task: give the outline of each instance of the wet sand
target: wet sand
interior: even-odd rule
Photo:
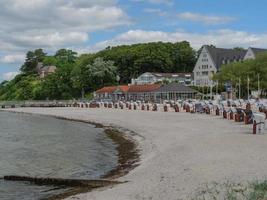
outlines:
[[[106,109],[54,108],[17,108],[10,110],[21,112],[49,115],[71,119],[82,120],[98,123],[108,126],[116,127],[120,130],[132,130],[125,133],[138,142],[138,146],[141,150],[141,154],[139,166],[135,168],[127,174],[116,179],[125,183],[106,188],[99,189],[85,194],[80,194],[67,199],[71,199],[120,200],[145,199],[161,200],[162,199],[190,199],[198,189],[208,183],[215,182],[221,183],[228,181],[237,183],[264,179],[267,175],[267,135],[252,135],[252,125],[247,126],[214,116],[184,113],[165,112],[137,111]]]

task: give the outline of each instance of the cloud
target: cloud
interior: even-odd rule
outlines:
[[[204,24],[207,25],[211,25],[226,24],[234,21],[237,20],[236,18],[227,16],[222,16],[208,15],[196,13],[188,12],[185,12],[177,14],[178,19],[195,22],[199,22]]]
[[[8,81],[14,79],[12,78],[16,78],[14,77],[20,73],[18,72],[6,72],[8,73],[3,73],[2,78],[4,79],[2,80],[7,80]]]
[[[17,35],[13,35],[9,38],[13,41],[12,42],[18,45],[28,48],[38,48],[40,47],[48,49],[52,49],[60,47],[66,45],[71,45],[80,44],[86,42],[88,39],[88,34],[84,32],[68,32],[70,33],[62,32],[53,32],[47,31],[46,33],[30,31],[28,34],[24,35],[20,35],[16,36]]]
[[[167,42],[172,42],[189,41],[196,50],[205,44],[212,44],[219,47],[231,48],[234,47],[242,47],[246,48],[250,46],[266,48],[267,46],[267,33],[263,34],[256,34],[243,31],[238,31],[225,29],[223,30],[209,31],[205,33],[194,33],[188,32],[181,30],[174,32],[153,31],[137,30],[131,30],[121,34],[117,36],[110,40],[106,40],[98,43],[85,49],[79,50],[82,52],[88,51],[93,52],[104,49],[108,46],[114,46],[131,44],[138,43],[156,42],[160,41]]]
[[[161,16],[166,16],[167,14],[168,13],[160,9],[147,8],[143,10],[145,11],[143,12],[154,14]]]
[[[162,4],[169,5],[173,5],[174,1],[173,3],[173,0],[130,0],[133,2],[148,2],[154,4]]]
[[[172,5],[173,4],[173,0],[147,0],[151,3],[159,4],[163,4]]]
[[[9,54],[15,51],[24,53],[29,50],[36,48],[46,48],[48,51],[60,48],[66,48],[70,46],[78,46],[82,45],[89,40],[89,36],[91,32],[102,30],[107,30],[116,27],[130,24],[129,16],[118,6],[118,0],[26,0],[1,0],[0,15],[1,30],[0,31],[0,52]]]
[[[4,63],[13,64],[22,63],[25,59],[25,55],[19,54],[15,54],[13,55],[6,55],[1,58],[0,57],[0,62]]]

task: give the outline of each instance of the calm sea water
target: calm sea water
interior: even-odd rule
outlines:
[[[0,112],[0,177],[7,175],[12,175],[40,177],[67,178],[90,179],[95,179],[106,173],[117,165],[117,158],[116,145],[105,134],[102,129],[97,129],[90,125],[83,123],[73,122],[41,116]],[[14,200],[18,199],[33,200],[45,198],[63,191],[57,188],[32,185],[28,183],[8,182],[0,179],[0,200]]]

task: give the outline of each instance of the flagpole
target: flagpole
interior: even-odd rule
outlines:
[[[212,100],[213,93],[212,88],[213,90],[213,84],[211,80],[210,91],[210,99]]]
[[[249,86],[250,79],[249,81],[249,75],[247,78],[247,84],[248,96],[248,101],[249,99],[249,88],[250,84]]]
[[[239,101],[241,98],[241,80],[239,76]]]
[[[216,95],[218,95],[218,86],[219,82],[217,80],[216,89]]]
[[[260,77],[258,72],[258,99],[260,96]]]

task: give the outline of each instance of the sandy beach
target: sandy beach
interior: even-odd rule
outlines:
[[[191,199],[200,188],[212,182],[223,183],[228,181],[238,183],[264,179],[267,175],[267,135],[252,135],[252,125],[246,126],[245,125],[213,116],[187,113],[134,111],[109,109],[54,108],[16,108],[11,111],[57,116],[70,119],[87,120],[93,122],[128,130],[127,134],[137,141],[141,150],[141,156],[140,165],[125,176],[119,178],[118,181],[127,181],[126,183],[107,188],[102,189],[68,198],[70,200],[74,199],[89,200],[128,200],[137,199],[159,200],[166,199],[170,200],[185,199]]]

